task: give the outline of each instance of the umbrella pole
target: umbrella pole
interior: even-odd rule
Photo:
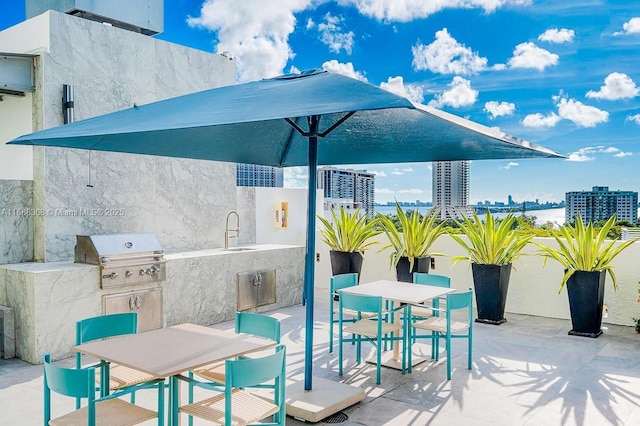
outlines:
[[[312,389],[313,338],[314,314],[314,290],[315,254],[316,193],[317,167],[318,131],[320,118],[319,114],[308,117],[309,128],[308,165],[309,180],[308,178],[308,210],[307,233],[307,247],[305,261],[304,290],[306,307],[305,348],[305,361],[304,388],[307,392]]]

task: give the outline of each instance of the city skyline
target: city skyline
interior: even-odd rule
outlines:
[[[238,81],[248,81],[310,68],[321,68],[355,77],[405,96],[414,101],[428,104],[568,155],[569,160],[472,161],[470,168],[469,202],[506,199],[508,194],[519,200],[562,201],[566,192],[588,190],[595,186],[608,186],[613,190],[638,191],[640,184],[635,168],[640,132],[640,71],[636,64],[640,49],[640,3],[632,1],[578,0],[570,2],[522,0],[444,0],[439,2],[336,0],[290,0],[278,2],[215,0],[185,0],[165,3],[165,30],[157,38],[212,52],[227,52],[237,60]],[[376,202],[432,200],[431,163],[407,163],[369,166],[334,165],[338,167],[363,169],[376,174]],[[24,20],[24,1],[0,0],[0,30]],[[285,169],[285,186],[306,187],[306,168]]]

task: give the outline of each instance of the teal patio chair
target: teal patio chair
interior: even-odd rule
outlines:
[[[148,384],[148,388],[158,386],[158,412],[152,411],[117,398],[122,395],[131,391],[116,392],[101,398],[96,398],[96,371],[95,367],[80,369],[65,368],[52,365],[50,354],[45,354],[44,359],[44,426],[65,426],[107,424],[111,426],[124,426],[138,424],[156,418],[158,419],[158,425],[164,425],[164,381],[160,380],[156,383]],[[51,391],[78,399],[87,399],[87,406],[57,418],[51,420]]]
[[[421,285],[427,285],[447,288],[451,287],[451,278],[443,275],[423,273],[413,273],[413,283]],[[418,320],[422,320],[432,316],[439,316],[440,298],[434,298],[431,302],[432,308],[420,306],[412,306],[411,311],[412,316],[411,321],[414,322]],[[432,343],[431,350],[431,358],[435,359],[435,333],[432,331],[431,336]],[[413,327],[411,337],[414,343],[417,337],[417,330]],[[420,336],[424,338],[429,336]]]
[[[285,425],[286,417],[285,383],[286,377],[286,346],[278,345],[273,353],[257,358],[241,358],[225,361],[225,382],[223,392],[208,399],[180,407],[180,412],[219,424],[230,425],[234,424],[245,425],[251,424],[268,425]],[[273,390],[273,399],[268,400],[250,393],[254,388],[261,389],[267,388]],[[271,422],[259,422],[270,417]],[[177,376],[171,379],[178,381]],[[206,388],[211,387],[203,383]]]
[[[376,348],[376,384],[380,384],[381,358],[383,349],[382,342],[392,342],[398,340],[402,341],[402,373],[405,374],[406,347],[406,333],[407,327],[403,328],[401,323],[393,323],[385,321],[387,314],[383,309],[383,299],[378,296],[359,295],[340,292],[339,307],[339,375],[343,376],[343,342],[345,333],[352,334],[356,344],[356,363],[361,364],[361,346],[362,340],[369,340]],[[356,321],[345,326],[345,313],[348,310],[355,312]],[[404,310],[405,306],[390,310],[388,314],[392,315],[395,310]],[[405,329],[401,336],[393,336],[400,333],[401,329]],[[350,316],[347,321],[351,320]]]
[[[433,317],[420,321],[411,324],[412,327],[435,332],[436,336],[435,343],[436,355],[435,359],[439,361],[439,339],[444,338],[446,342],[447,364],[447,379],[451,381],[451,340],[455,338],[465,338],[468,340],[467,359],[467,369],[472,370],[472,351],[473,317],[472,307],[473,293],[471,288],[468,291],[459,293],[451,293],[446,295],[446,308],[440,308],[440,312],[445,316]],[[466,310],[466,321],[453,321],[451,315],[454,310]],[[411,349],[408,352],[409,359],[408,364],[411,372]],[[409,310],[409,316],[412,308],[410,305]]]
[[[80,345],[91,341],[123,335],[137,333],[137,312],[132,312],[125,313],[111,314],[84,319],[76,322],[76,345]],[[101,389],[101,396],[107,396],[111,390],[120,390],[155,380],[153,375],[127,367],[102,361],[95,366],[99,368],[98,382]],[[81,353],[76,352],[76,368],[83,368]],[[135,387],[131,393],[131,402],[135,404]],[[75,408],[79,408],[80,401],[78,400]]]
[[[235,332],[250,334],[265,338],[280,343],[281,335],[281,324],[279,320],[275,318],[261,314],[246,312],[236,312],[235,317]],[[201,367],[190,372],[188,378],[193,379],[194,374],[204,379],[214,383],[225,384],[226,376],[225,362],[220,362]],[[188,399],[189,403],[193,403],[193,392],[196,382],[189,380]],[[193,418],[189,416],[189,425],[193,425]],[[254,355],[247,355],[248,358]]]
[[[329,304],[329,352],[332,353],[334,346],[334,325],[338,323],[338,319],[337,319],[339,312],[335,305],[334,301],[339,300],[339,290],[358,285],[358,273],[347,273],[333,276],[330,279]],[[353,312],[346,312],[345,315],[352,317],[346,321],[355,322],[356,314]]]
[[[281,322],[277,319],[263,314],[244,312],[236,312],[235,317],[235,332],[255,335],[261,337],[272,340],[277,343],[280,343],[281,335]],[[207,380],[217,383],[225,384],[225,362],[220,362],[201,367],[193,371],[193,373]]]

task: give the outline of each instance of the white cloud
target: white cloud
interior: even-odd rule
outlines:
[[[293,65],[291,65],[289,69],[289,73],[292,74],[299,74],[302,72],[298,68]]]
[[[541,71],[548,66],[557,64],[558,62],[559,56],[537,46],[531,42],[525,42],[516,46],[513,53],[513,57],[509,59],[508,64],[511,68],[526,68],[537,69]]]
[[[206,0],[201,8],[199,17],[189,17],[187,21],[189,25],[202,27],[217,32],[218,46],[231,53],[237,62],[238,81],[250,81],[282,74],[288,60],[294,56],[288,42],[289,35],[294,31],[296,20],[294,14],[305,9],[311,4],[311,0],[280,0],[276,2],[266,2],[262,0]]]
[[[636,34],[640,34],[640,17],[636,17],[632,18],[623,24],[623,31],[614,33],[614,35]]]
[[[523,119],[522,124],[527,127],[534,127],[538,128],[543,127],[554,127],[561,119],[558,115],[553,112],[551,112],[546,116],[540,113],[530,114]]]
[[[633,155],[631,152],[624,152],[619,149],[615,147],[593,146],[595,147],[585,147],[578,150],[574,152],[569,155],[568,161],[582,162],[587,161],[591,161],[595,160],[595,155],[600,153],[609,154],[613,154],[613,157],[617,157],[620,158]]]
[[[554,96],[554,100],[558,109],[558,113],[560,117],[571,121],[579,127],[595,127],[598,123],[608,122],[609,113],[592,106],[588,106],[574,99],[568,99],[562,94],[558,96]]]
[[[322,64],[322,69],[328,71],[338,73],[344,75],[363,81],[367,81],[366,77],[360,72],[354,69],[353,63],[349,62],[345,63],[341,63],[336,60],[330,60]]]
[[[394,170],[390,173],[393,175],[403,175],[414,172],[412,167],[407,167],[405,168],[394,168]]]
[[[380,85],[381,88],[398,95],[406,98],[410,100],[418,103],[422,103],[424,99],[422,87],[410,84],[404,84],[402,75],[396,77],[389,77],[387,82],[381,82]]]
[[[329,12],[325,16],[325,22],[318,24],[318,30],[320,33],[320,40],[329,47],[331,52],[338,53],[343,49],[347,55],[351,55],[354,42],[354,31],[342,32],[342,28],[340,25],[344,20],[344,18],[332,16]]]
[[[615,157],[622,158],[627,156],[631,156],[634,154],[631,152],[626,152],[622,151],[618,148],[614,147],[609,147],[602,149],[601,152],[611,154]]]
[[[605,85],[601,86],[599,91],[589,91],[585,94],[587,98],[591,98],[611,100],[628,99],[633,98],[639,94],[640,90],[629,76],[623,73],[613,72],[606,77],[604,81]]]
[[[380,188],[376,187],[374,190],[376,194],[388,195],[395,194],[395,191],[392,190],[388,188]]]
[[[287,167],[283,169],[284,187],[291,188],[308,188],[308,168],[304,167]]]
[[[382,171],[373,171],[369,172],[372,173],[376,175],[376,177],[387,177],[387,175],[384,171],[380,170]]]
[[[471,88],[470,81],[458,76],[455,76],[449,85],[450,89],[445,91],[440,94],[435,96],[433,100],[429,102],[429,105],[436,107],[441,107],[447,105],[455,108],[465,106],[473,105],[477,98],[479,92]]]
[[[361,14],[374,18],[378,20],[387,22],[391,21],[408,22],[416,19],[425,18],[435,13],[445,9],[478,8],[483,9],[486,13],[490,13],[503,6],[525,6],[531,4],[533,0],[437,0],[439,1],[425,0],[339,0],[339,4],[355,6]]]
[[[314,23],[313,19],[309,18],[307,21],[306,28],[308,30],[312,29],[315,25],[315,21]]]
[[[500,116],[504,116],[513,115],[515,108],[515,103],[504,102],[490,101],[485,103],[484,111],[489,113],[490,118],[495,118]]]
[[[592,155],[595,151],[594,148],[586,147],[587,148],[582,148],[575,152],[571,153],[567,159],[567,161],[580,162],[592,161],[596,158]]]
[[[538,40],[545,41],[558,44],[572,42],[574,38],[575,33],[573,30],[565,29],[560,29],[554,28],[547,30],[538,37]]]
[[[634,115],[630,115],[626,117],[625,121],[632,121],[639,125],[640,125],[640,114],[636,114]]]
[[[515,162],[510,162],[505,166],[501,169],[508,170],[513,167],[519,166],[519,163]]]
[[[435,33],[435,41],[428,45],[424,45],[419,43],[412,47],[413,58],[412,65],[415,70],[428,70],[435,73],[446,74],[474,74],[487,68],[487,59],[480,56],[469,48],[459,43],[449,34],[447,28],[443,29]]]

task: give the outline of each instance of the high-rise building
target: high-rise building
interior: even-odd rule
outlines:
[[[365,170],[341,169],[333,167],[320,167],[317,173],[317,188],[323,190],[323,194],[325,198],[325,210],[342,206],[346,208],[355,210],[360,207],[369,217],[374,217],[374,200],[375,174],[366,172]]]
[[[440,161],[438,162],[433,162],[432,171],[432,185],[433,203],[434,209],[438,212],[439,218],[443,220],[450,219],[459,219],[464,215],[469,215],[471,210],[468,204],[469,196],[469,177],[470,161]]]
[[[237,186],[262,187],[283,187],[283,169],[276,167],[259,165],[238,163],[236,170],[236,178]]]
[[[609,191],[609,188],[605,186],[594,186],[591,191],[578,191],[566,193],[565,217],[566,222],[573,222],[579,213],[584,222],[604,220],[609,219],[613,214],[617,214],[617,221],[624,220],[634,223],[638,223],[638,192],[626,191]]]

